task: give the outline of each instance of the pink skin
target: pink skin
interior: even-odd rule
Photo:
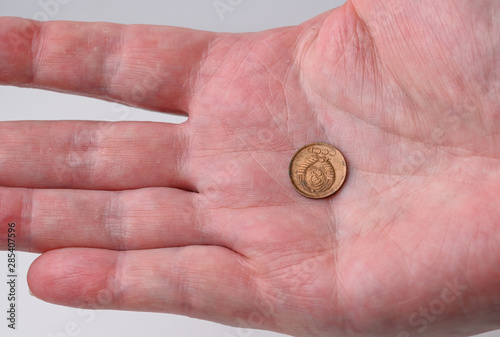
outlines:
[[[355,0],[297,26],[250,34],[219,34],[168,27],[126,26],[104,23],[34,22],[16,18],[0,18],[0,83],[87,95],[159,111],[187,112],[189,119],[185,124],[78,122],[0,122],[0,233],[7,233],[8,222],[17,222],[19,249],[43,253],[32,265],[27,279],[34,295],[43,300],[70,306],[177,313],[224,323],[278,331],[299,336],[462,336],[500,327],[500,135],[500,64],[499,59],[500,1]],[[335,196],[322,200],[308,200],[294,191],[288,177],[288,161],[299,147],[316,141],[330,142],[344,153],[350,171],[345,184]]]

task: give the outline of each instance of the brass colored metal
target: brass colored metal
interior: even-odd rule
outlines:
[[[347,172],[347,168],[345,160],[343,156],[338,149],[329,144],[323,143],[312,143],[301,148],[297,151],[290,162],[289,173],[291,181],[295,189],[301,194],[306,197],[316,199],[325,198],[331,196],[341,187],[345,180]]]

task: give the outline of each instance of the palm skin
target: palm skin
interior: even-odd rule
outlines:
[[[46,301],[72,306],[170,312],[236,325],[273,330],[299,336],[460,336],[498,328],[500,244],[498,197],[500,190],[500,125],[498,39],[500,6],[492,1],[463,2],[353,1],[298,26],[251,34],[216,34],[169,28],[99,24],[52,23],[43,25],[6,17],[0,23],[0,83],[72,92],[162,111],[187,111],[190,120],[181,125],[145,123],[33,122],[1,123],[3,157],[10,160],[2,168],[1,226],[17,222],[21,249],[45,253],[32,264],[27,280],[34,295]],[[338,147],[347,159],[349,174],[344,187],[331,198],[309,201],[294,191],[288,179],[288,162],[299,147],[320,140]]]

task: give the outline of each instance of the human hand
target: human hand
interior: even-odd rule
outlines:
[[[298,26],[251,34],[216,34],[166,27],[129,26],[59,22],[43,24],[12,18],[0,19],[0,83],[43,88],[92,96],[159,111],[178,111],[190,114],[186,124],[75,122],[1,122],[1,231],[6,234],[9,221],[18,223],[20,249],[45,253],[33,263],[27,280],[34,295],[46,301],[73,306],[177,313],[234,325],[245,325],[303,336],[362,335],[381,336],[466,335],[498,327],[499,212],[495,201],[500,189],[498,128],[500,75],[497,54],[498,4],[484,1],[457,4],[453,2],[354,1]],[[288,179],[288,161],[300,146],[317,141],[329,142],[344,152],[350,173],[344,187],[328,200],[308,200],[294,191]]]

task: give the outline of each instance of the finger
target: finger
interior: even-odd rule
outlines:
[[[199,223],[197,207],[199,194],[170,188],[152,188],[148,189],[118,192],[96,191],[8,189],[0,189],[0,228],[6,236],[8,223],[15,223],[17,234],[17,249],[35,252],[43,252],[53,249],[67,247],[88,247],[120,250],[131,249],[144,249],[201,244],[212,244],[219,243],[215,231],[211,231],[208,226]],[[0,248],[6,249],[7,241],[2,239]]]
[[[137,25],[128,26],[106,23],[52,22],[42,23],[24,19],[8,18],[0,18],[0,84],[35,87],[67,92],[108,99],[159,111],[187,111],[187,102],[194,79],[203,56],[214,37],[214,33],[196,31],[187,29],[168,27]]]
[[[28,284],[33,294],[42,300],[62,305],[79,307],[174,313],[231,324],[236,324],[236,315],[245,317],[254,312],[258,300],[253,274],[242,256],[228,249],[216,246],[191,246],[179,248],[119,252],[113,251],[75,248],[51,251],[41,256],[31,265],[28,275]]]
[[[52,122],[0,122],[0,185],[8,187],[92,189],[117,190],[151,187],[161,187],[165,186],[191,190],[195,190],[197,178],[189,173],[187,154],[188,138],[185,125],[174,125],[163,123],[155,123],[123,122],[119,123],[78,121],[57,121]]]

